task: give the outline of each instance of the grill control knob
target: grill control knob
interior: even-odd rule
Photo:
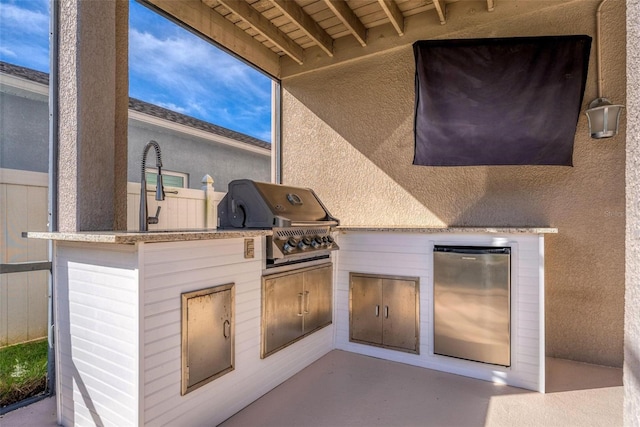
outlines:
[[[297,242],[295,238],[291,237],[284,243],[283,248],[284,253],[289,253],[293,251],[297,246]]]
[[[298,248],[302,250],[304,250],[308,248],[311,244],[311,239],[308,237],[303,237],[298,244]]]
[[[327,247],[330,248],[333,246],[334,240],[331,236],[327,236],[327,241],[326,239]]]
[[[322,246],[323,242],[323,238],[319,236],[316,236],[311,242],[312,247],[316,249],[317,249]]]

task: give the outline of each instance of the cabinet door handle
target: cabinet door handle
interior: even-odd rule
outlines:
[[[385,306],[385,318],[388,318],[389,316],[389,307],[387,306]]]
[[[309,293],[310,293],[309,291],[305,291],[304,296],[304,309],[303,313],[305,314],[309,314]]]
[[[379,317],[380,306],[378,305],[376,305],[375,308],[375,316],[378,317]]]
[[[230,336],[231,335],[230,324],[229,320],[225,320],[223,324],[223,334],[224,338],[228,339]]]
[[[299,303],[297,316],[299,317],[303,316],[303,303],[304,295],[301,291],[301,293],[298,293],[298,301]]]

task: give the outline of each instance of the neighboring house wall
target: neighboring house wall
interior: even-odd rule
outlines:
[[[283,181],[288,184],[309,186],[315,190],[331,212],[344,224],[399,225],[553,226],[559,228],[559,234],[546,236],[546,353],[550,356],[613,366],[623,366],[623,351],[625,204],[625,115],[621,121],[621,133],[616,137],[605,140],[589,139],[586,117],[581,113],[576,133],[573,168],[540,166],[514,167],[421,167],[412,165],[414,144],[414,58],[410,39],[398,49],[283,80]],[[516,18],[505,17],[486,26],[471,27],[452,33],[442,33],[442,28],[425,28],[424,38],[468,38],[580,34],[594,36],[597,0],[587,0],[568,4],[559,1],[555,7]],[[625,2],[606,2],[602,12],[602,45],[606,96],[618,103],[625,104]],[[583,109],[596,95],[595,44],[592,49]],[[468,14],[469,2],[447,3],[447,15]],[[310,158],[322,163],[319,167],[301,168],[299,160]]]
[[[245,178],[268,182],[271,178],[271,152],[269,143],[137,100],[131,98],[128,124],[128,181],[139,182],[141,174],[141,158],[144,145],[153,138],[161,147],[164,169],[189,174],[189,188],[199,189],[204,174],[213,176],[215,190],[226,191],[230,180]],[[44,172],[48,172],[48,87],[41,82],[46,80],[46,74],[10,65],[12,71],[24,71],[26,75],[38,77],[38,82],[30,81],[22,75],[18,77],[5,73],[0,73],[0,166],[4,168]],[[148,167],[155,167],[154,153],[149,153],[147,163]]]
[[[205,174],[211,175],[214,180],[214,188],[218,191],[227,191],[228,184],[231,180],[245,178],[261,181],[270,181],[270,156],[250,151],[242,150],[226,145],[212,141],[213,137],[205,134],[209,139],[188,134],[172,128],[158,126],[130,118],[128,132],[128,181],[139,182],[141,175],[141,162],[143,149],[146,143],[152,139],[158,142],[162,153],[163,169],[172,171],[185,172],[189,174],[189,187],[198,189],[202,186],[201,181]],[[149,152],[147,162],[148,167],[155,167],[155,159],[153,152]]]
[[[47,173],[48,169],[48,99],[46,86],[27,83],[26,88],[18,88],[4,84],[0,79],[0,168],[6,168]]]

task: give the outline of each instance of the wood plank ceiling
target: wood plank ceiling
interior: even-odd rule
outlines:
[[[440,38],[449,34],[456,34],[473,26],[487,25],[546,8],[553,8],[566,2],[581,2],[587,0],[502,0],[497,7],[494,0],[239,0],[137,0],[248,62],[276,79],[283,79],[410,44],[417,40]]]
[[[361,46],[367,47],[367,30],[384,25],[392,25],[398,37],[404,35],[404,20],[408,17],[423,13],[433,13],[439,20],[441,24],[445,24],[447,19],[446,9],[448,1],[442,0],[200,0],[207,6],[279,56],[287,56],[300,65],[305,62],[305,50],[317,46],[329,57],[334,57],[334,40],[344,37],[353,37]],[[494,11],[494,0],[486,0],[486,11]]]

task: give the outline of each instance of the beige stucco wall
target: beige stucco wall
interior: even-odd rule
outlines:
[[[626,173],[627,193],[626,273],[625,332],[624,380],[625,396],[625,426],[640,426],[640,52],[637,47],[640,46],[640,2],[636,0],[627,0],[627,58],[628,124]]]
[[[506,226],[519,225],[559,227],[559,235],[548,235],[546,246],[546,327],[547,355],[613,366],[622,366],[623,354],[625,203],[625,129],[616,137],[601,141],[591,140],[588,136],[586,116],[580,115],[574,148],[574,167],[470,167],[442,168],[413,166],[414,62],[410,39],[406,45],[384,53],[283,80],[283,183],[313,187],[333,214],[345,224],[382,224]],[[496,37],[595,33],[596,0],[569,3],[559,2],[557,7],[515,18],[496,21],[488,18],[486,24],[451,33],[442,25],[438,38]],[[625,3],[616,0],[608,2],[602,12],[602,31],[605,95],[618,103],[625,103]],[[597,95],[594,43],[583,107]],[[470,12],[470,3],[461,2],[448,5],[450,19]]]
[[[58,231],[126,230],[127,143],[128,103],[128,0],[111,0],[99,2],[87,0],[64,0],[56,3],[59,8],[57,31],[59,42],[58,65],[58,186]]]

